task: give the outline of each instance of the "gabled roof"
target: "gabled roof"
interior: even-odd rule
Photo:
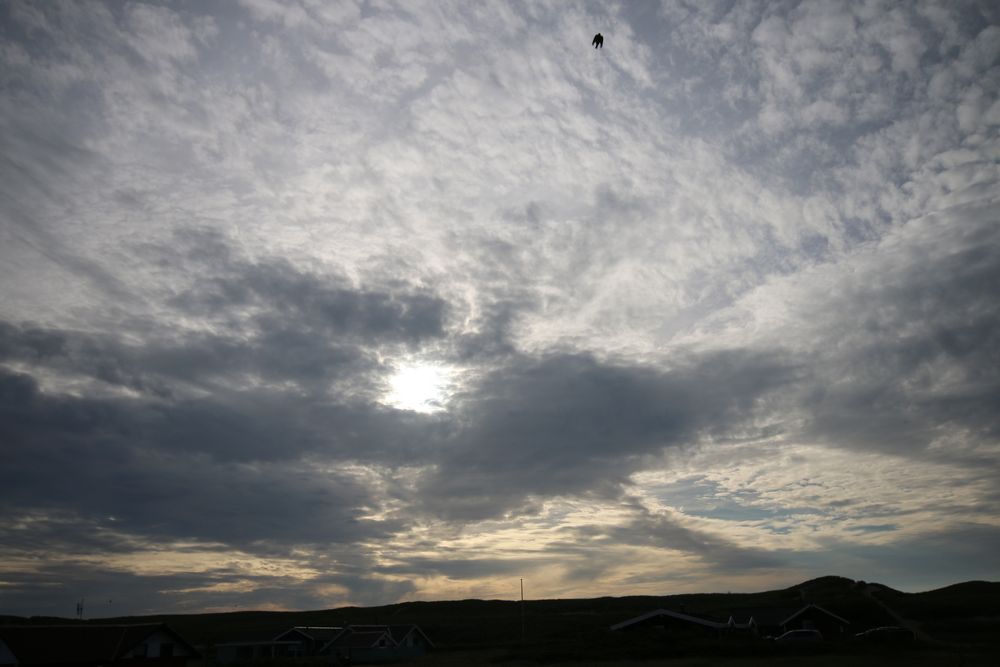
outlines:
[[[388,626],[388,630],[391,637],[396,644],[402,644],[409,635],[416,633],[420,635],[429,647],[434,648],[434,644],[420,628],[414,624],[407,624],[405,625],[392,625]]]
[[[781,622],[781,626],[790,622],[798,616],[812,609],[814,609],[829,616],[834,619],[844,624],[851,624],[847,620],[811,602],[795,612]]]
[[[723,623],[689,615],[684,613],[661,609],[657,609],[646,613],[611,626],[612,631],[624,629],[630,626],[640,624],[653,618],[660,617],[665,617],[714,629],[723,629],[728,627],[728,623]]]
[[[745,627],[750,625],[763,626],[783,626],[791,622],[797,617],[811,609],[817,610],[844,624],[850,624],[847,620],[815,604],[811,603],[798,608],[792,607],[776,607],[748,608],[733,610],[730,616],[730,621],[737,627]]]
[[[404,643],[407,637],[415,633],[420,635],[427,647],[434,648],[434,644],[426,634],[415,624],[397,624],[395,625],[350,625],[345,628],[323,647],[321,652],[325,652],[331,648],[377,648],[380,640],[384,638],[386,647],[396,647]]]
[[[332,626],[295,626],[275,636],[274,640],[279,641],[291,634],[296,633],[311,641],[329,641],[344,631],[344,627]]]
[[[159,632],[167,634],[193,656],[198,657],[198,652],[166,624],[96,625],[81,623],[70,625],[38,625],[0,626],[0,638],[21,663],[42,664],[113,660],[123,657],[152,634]]]
[[[356,631],[349,629],[328,643],[327,647],[346,648],[373,648],[377,647],[380,641],[384,639],[386,647],[394,645],[393,641],[387,630]]]
[[[356,632],[375,632],[388,631],[390,626],[382,624],[353,624],[346,626],[346,629]]]
[[[758,608],[743,608],[731,610],[730,618],[736,626],[743,626],[752,624],[758,626],[781,626],[789,616],[798,610],[794,607],[762,607]]]

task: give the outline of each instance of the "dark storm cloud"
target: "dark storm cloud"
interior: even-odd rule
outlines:
[[[142,249],[150,262],[191,270],[198,277],[193,285],[171,299],[171,304],[192,317],[247,317],[249,323],[266,335],[283,335],[290,330],[322,336],[333,342],[349,342],[353,344],[400,343],[414,344],[443,336],[448,315],[446,301],[427,290],[419,290],[399,280],[387,279],[379,286],[356,286],[340,275],[312,273],[281,258],[247,259],[236,253],[227,239],[212,230],[190,228],[174,233],[172,247],[152,246]]]
[[[70,507],[58,510],[19,512],[16,507],[2,506],[7,517],[0,529],[0,541],[7,549],[22,553],[36,554],[48,551],[65,554],[74,553],[91,553],[116,554],[133,552],[135,548],[135,540],[121,533],[109,529],[115,523],[107,517],[93,520],[84,519]]]
[[[372,291],[344,286],[335,278],[322,278],[301,272],[288,262],[275,262],[237,266],[234,276],[212,278],[177,298],[174,303],[189,313],[205,316],[220,309],[257,307],[266,310],[254,320],[264,330],[281,332],[289,323],[298,330],[309,330],[336,337],[380,341],[417,342],[442,335],[445,316],[445,303],[435,296],[416,293]]]
[[[362,346],[339,343],[323,335],[289,326],[276,330],[247,329],[243,335],[225,335],[218,333],[156,334],[141,342],[128,341],[116,334],[43,329],[35,326],[0,323],[0,359],[34,365],[65,374],[79,375],[111,385],[165,398],[174,397],[186,386],[212,391],[218,396],[237,393],[252,394],[244,381],[248,377],[286,382],[321,390],[332,383],[354,384],[358,390],[379,372],[378,365]]]
[[[6,534],[5,547],[18,553],[132,553],[138,540],[199,540],[266,556],[281,555],[310,544],[324,547],[382,538],[401,529],[400,522],[367,520],[364,515],[382,501],[354,477],[337,471],[336,465],[354,461],[389,464],[413,458],[426,445],[428,420],[372,403],[387,372],[373,356],[381,345],[412,345],[443,334],[443,301],[398,285],[383,291],[348,288],[342,279],[317,277],[280,262],[251,263],[239,260],[218,236],[200,234],[172,260],[184,262],[193,274],[211,277],[174,301],[188,313],[229,318],[235,326],[195,333],[134,330],[103,334],[0,322],[0,363],[31,369],[29,374],[0,370],[0,454],[4,492],[2,512],[9,522],[23,523],[28,516],[30,528]],[[406,594],[413,585],[370,578],[361,565],[330,580],[350,592],[354,601],[371,602]],[[210,606],[217,598],[259,604],[278,592],[262,579],[253,594],[213,592],[188,597]],[[152,589],[183,586],[183,579],[131,578],[130,585],[148,589],[161,608],[178,606]],[[57,378],[85,387],[84,393],[40,390],[36,377]],[[237,576],[223,570],[191,581],[191,586],[210,586]],[[317,597],[303,593],[295,604],[317,604]],[[80,566],[69,579],[87,581],[86,567]],[[94,585],[108,588],[98,572]]]
[[[348,405],[279,390],[218,386],[210,396],[171,398],[168,390],[154,391],[149,399],[109,396],[89,398],[42,393],[27,374],[2,374],[6,473],[10,475],[9,497],[27,506],[63,507],[72,502],[80,483],[100,490],[81,501],[94,513],[114,516],[116,504],[127,500],[125,514],[165,518],[156,530],[176,536],[209,534],[211,523],[196,508],[208,505],[217,513],[257,507],[251,515],[264,520],[257,534],[292,537],[297,528],[280,524],[279,516],[297,509],[344,508],[338,526],[365,497],[363,490],[342,481],[345,498],[288,478],[300,456],[394,466],[413,461],[437,467],[422,483],[418,505],[438,515],[467,520],[523,508],[530,498],[585,493],[614,496],[627,475],[640,467],[643,456],[725,432],[750,414],[756,399],[788,378],[791,371],[776,358],[723,354],[687,363],[671,372],[602,363],[586,355],[514,358],[457,398],[451,415],[435,419],[355,401]],[[166,388],[181,378],[191,382],[235,361],[178,363],[187,355],[206,355],[186,350],[123,352],[108,340],[78,342],[71,334],[5,325],[0,330],[0,351],[5,359],[84,374],[140,391],[149,386]],[[301,382],[285,365],[283,375],[267,364],[272,351],[264,347],[242,355],[245,370],[263,372],[273,381]],[[228,540],[255,540],[251,527],[236,519],[219,529]],[[268,505],[270,494],[280,495],[282,503]],[[170,507],[171,496],[180,496],[179,504]]]
[[[373,403],[387,372],[374,357],[380,345],[414,345],[443,333],[444,303],[439,298],[396,285],[381,291],[349,288],[341,278],[310,275],[279,261],[252,263],[235,258],[226,243],[214,235],[196,234],[186,249],[172,256],[206,279],[173,301],[187,313],[231,318],[236,326],[207,334],[137,330],[101,334],[0,322],[0,362],[31,370],[27,373],[0,371],[0,432],[5,516],[77,514],[84,521],[113,521],[117,530],[158,539],[199,539],[280,552],[298,545],[352,541],[383,535],[399,526],[362,519],[362,510],[379,504],[353,477],[315,467],[352,461],[390,463],[408,459],[425,446],[425,419]],[[36,376],[84,387],[83,393],[40,390]],[[62,538],[82,549],[88,544],[81,534],[66,529]],[[52,543],[65,524],[49,523],[44,535]]]
[[[6,428],[30,439],[34,427],[81,440],[91,424],[100,423],[134,440],[136,446],[203,454],[215,460],[248,461],[294,459],[308,451],[339,457],[380,458],[380,453],[398,454],[403,442],[420,443],[414,432],[416,415],[395,411],[354,398],[349,404],[338,403],[326,390],[340,382],[362,397],[371,396],[384,372],[358,347],[331,346],[324,338],[303,333],[293,344],[286,337],[266,336],[249,342],[197,335],[169,342],[152,341],[147,345],[126,344],[115,337],[53,331],[0,324],[0,359],[34,366],[35,372],[53,372],[141,392],[142,396],[126,398],[111,396],[83,398],[38,393],[28,375],[11,375],[6,379],[24,401],[7,406]],[[363,453],[371,440],[381,444],[370,456]]]
[[[203,385],[251,373],[309,384],[358,377],[373,370],[374,363],[361,346],[440,334],[442,309],[440,300],[402,290],[398,293],[346,289],[333,280],[297,272],[279,262],[256,265],[241,263],[232,257],[228,246],[217,235],[201,234],[191,240],[187,251],[163,256],[144,249],[148,261],[159,266],[175,266],[195,276],[198,284],[175,299],[191,309],[222,320],[232,327],[194,333],[150,327],[145,321],[128,323],[135,331],[87,334],[22,326],[16,334],[10,324],[0,324],[0,356],[23,362],[50,365],[63,372],[74,372],[141,391],[169,391],[168,379]],[[246,315],[243,309],[252,309],[260,316]],[[210,269],[212,277],[201,278]]]
[[[670,517],[642,511],[631,521],[607,529],[598,541],[616,545],[647,546],[684,552],[697,557],[703,562],[724,571],[780,567],[784,561],[765,550],[743,547],[725,538],[685,526]]]
[[[190,450],[182,436],[197,437],[205,450],[213,446],[213,438],[234,440],[231,446],[245,445],[240,436],[264,438],[268,447],[280,451],[283,443],[303,436],[292,429],[283,434],[265,419],[255,422],[248,412],[221,418],[215,414],[205,423],[191,423],[189,431],[157,433],[171,426],[170,419],[186,424],[193,414],[180,409],[160,423],[143,424],[141,411],[127,401],[44,395],[27,376],[4,373],[0,378],[3,447],[0,451],[6,513],[10,516],[22,511],[63,513],[72,511],[90,519],[112,521],[116,529],[159,538],[193,538],[237,544],[285,545],[347,541],[381,534],[394,527],[364,519],[359,508],[372,502],[369,491],[353,479],[333,471],[320,471],[300,464],[290,451],[286,462],[272,460],[268,465],[220,460],[210,454]],[[240,419],[250,422],[234,433],[221,426],[238,427]],[[267,429],[263,434],[254,434],[254,426]],[[308,515],[309,521],[294,520]]]
[[[775,355],[724,353],[686,361],[667,372],[641,367],[603,363],[588,355],[562,354],[514,359],[487,375],[474,389],[455,399],[459,431],[439,456],[437,468],[422,481],[422,501],[432,512],[464,520],[499,516],[512,509],[525,509],[528,498],[589,493],[614,498],[628,475],[641,467],[644,456],[657,454],[667,447],[692,444],[707,436],[724,435],[751,415],[755,403],[770,390],[788,381],[793,371]]]
[[[0,362],[31,369],[30,373],[0,372],[0,432],[5,515],[72,512],[95,521],[112,517],[118,530],[164,539],[193,538],[279,550],[307,543],[352,541],[384,534],[394,526],[362,519],[360,508],[377,505],[370,492],[351,477],[303,463],[302,456],[334,462],[405,460],[424,445],[420,419],[411,413],[390,410],[370,402],[386,372],[372,357],[372,346],[415,342],[442,333],[442,300],[401,289],[398,293],[352,290],[274,263],[266,265],[228,264],[236,277],[215,280],[216,293],[187,299],[225,315],[251,304],[260,315],[236,334],[91,333],[0,323]],[[84,394],[41,391],[33,375],[83,383]],[[203,242],[199,263],[226,261],[226,248]],[[337,402],[338,391],[349,396],[349,404]],[[71,541],[81,537],[68,530],[64,538]]]

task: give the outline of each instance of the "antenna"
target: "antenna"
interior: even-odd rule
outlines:
[[[520,603],[521,611],[521,639],[522,645],[525,641],[525,610],[524,593],[523,578],[521,578],[520,581],[521,605]]]

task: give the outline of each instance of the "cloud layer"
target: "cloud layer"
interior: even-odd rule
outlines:
[[[9,3],[0,8],[0,489],[3,612],[69,614],[79,597],[113,600],[93,615],[243,607],[304,608],[428,598],[514,595],[514,579],[525,577],[540,597],[763,588],[830,572],[915,589],[971,578],[995,578],[1000,450],[1000,313],[994,293],[999,283],[1000,16],[990,3],[412,3],[247,2],[225,8],[136,3]],[[406,409],[391,396],[406,369],[432,369],[443,386],[414,386]],[[587,46],[600,29],[605,49]]]

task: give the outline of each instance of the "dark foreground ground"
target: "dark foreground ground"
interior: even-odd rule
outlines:
[[[651,667],[655,665],[669,665],[673,667],[764,667],[768,666],[787,667],[802,665],[809,667],[840,667],[846,665],[850,667],[912,666],[919,667],[994,667],[998,664],[998,654],[983,651],[917,650],[878,652],[866,655],[836,653],[813,655],[762,656],[752,657],[696,656],[639,660],[589,660],[585,658],[560,663],[580,667]],[[496,665],[528,667],[543,664],[531,659],[519,659],[509,654],[493,651],[467,651],[463,652],[442,652],[413,662],[393,663],[399,667],[457,667],[461,665]]]
[[[959,667],[1000,666],[1000,582],[969,582],[922,593],[905,593],[883,586],[837,577],[824,577],[782,590],[748,594],[703,594],[517,602],[477,600],[405,603],[371,608],[349,608],[304,612],[245,612],[99,619],[95,623],[166,622],[193,644],[205,647],[224,642],[271,638],[293,626],[340,626],[350,624],[418,624],[438,649],[418,659],[393,665],[427,667],[469,665],[594,665],[599,667],[669,665],[680,667],[788,665],[869,667],[891,665]],[[821,646],[791,649],[753,638],[694,639],[641,631],[630,633],[608,631],[611,625],[658,608],[662,608],[725,621],[732,609],[797,606],[810,601],[850,621],[850,635],[876,626],[903,625],[915,631],[920,640],[911,646],[866,645],[851,641],[827,642]],[[6,622],[52,622],[57,619],[10,619]],[[307,663],[297,662],[254,663],[305,667]]]

